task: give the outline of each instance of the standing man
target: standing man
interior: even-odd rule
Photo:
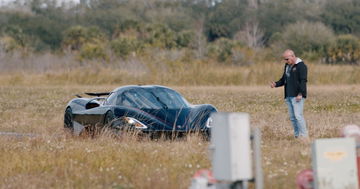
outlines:
[[[303,115],[303,111],[304,103],[307,93],[307,89],[306,85],[307,81],[307,67],[304,63],[300,58],[296,57],[293,51],[288,49],[283,54],[283,58],[285,62],[284,72],[281,78],[276,82],[271,82],[271,88],[277,87],[284,86],[285,100],[288,106],[289,115],[294,129],[295,138],[302,137],[308,137],[308,134],[305,120]]]

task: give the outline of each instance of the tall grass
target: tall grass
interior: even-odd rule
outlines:
[[[95,84],[99,85],[110,84],[108,85],[139,84],[148,84],[181,85],[193,86],[196,85],[265,85],[270,81],[280,79],[283,69],[283,63],[274,59],[274,54],[271,58],[265,59],[270,53],[260,52],[254,55],[248,64],[232,64],[228,62],[217,62],[210,58],[197,59],[189,52],[185,50],[166,50],[155,49],[140,57],[132,56],[126,59],[121,59],[117,57],[110,57],[109,61],[97,60],[78,60],[76,53],[55,54],[49,53],[24,55],[16,53],[10,54],[0,53],[0,85],[34,85],[45,84],[66,85],[70,84],[91,85]],[[359,84],[360,78],[360,66],[356,65],[334,65],[322,64],[318,62],[306,62],[309,69],[309,84]]]
[[[12,71],[0,74],[0,85],[23,85],[40,84],[71,85],[76,84],[87,85],[92,84],[101,85],[108,84],[106,85],[143,84],[183,85],[188,85],[192,86],[197,85],[266,85],[270,81],[280,79],[284,65],[280,63],[270,63],[256,64],[248,66],[239,66],[223,65],[200,62],[194,62],[188,65],[181,63],[179,65],[171,66],[166,65],[158,66],[150,66],[145,64],[137,66],[138,68],[121,67],[117,68],[106,66],[79,67],[70,69],[58,69],[39,73]],[[329,65],[310,63],[308,65],[309,71],[308,76],[309,84],[326,85],[330,84],[334,85],[339,84],[360,84],[360,67],[347,65]]]
[[[140,142],[132,139],[120,141],[104,136],[94,139],[68,138],[64,136],[51,137],[45,136],[44,137],[25,139],[1,138],[1,142],[8,145],[1,147],[2,154],[7,154],[2,156],[1,160],[6,163],[0,167],[4,170],[0,174],[2,188],[119,188],[186,188],[194,170],[210,166],[206,158],[206,151],[203,149],[206,144],[202,141],[195,138],[190,140],[181,142],[171,141],[144,141]]]
[[[65,134],[63,130],[63,115],[66,104],[74,95],[87,91],[109,91],[119,85],[103,85],[99,86],[87,85],[52,86],[44,84],[33,86],[0,86],[0,131],[27,133],[37,133],[38,137],[18,137],[0,136],[0,188],[188,188],[190,184],[192,175],[201,168],[211,168],[208,150],[209,143],[195,136],[191,136],[182,140],[152,140],[129,137],[121,140],[102,135],[93,138],[87,137],[72,137]],[[303,143],[294,139],[290,122],[287,113],[287,109],[282,97],[283,93],[282,89],[271,89],[267,86],[193,86],[174,87],[193,104],[209,103],[215,105],[219,111],[232,112],[249,112],[251,119],[251,126],[260,128],[262,132],[262,156],[266,188],[295,188],[295,177],[300,170],[311,167],[311,152],[309,143]],[[309,85],[308,98],[305,103],[305,118],[308,124],[311,139],[339,136],[339,129],[348,124],[360,124],[360,85],[333,85],[329,86]],[[24,76],[24,81],[33,78]]]

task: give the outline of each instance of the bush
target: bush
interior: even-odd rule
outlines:
[[[112,52],[117,56],[120,57],[125,58],[131,53],[138,53],[142,51],[143,47],[142,43],[137,40],[136,38],[126,37],[122,37],[112,41],[110,45],[111,47]]]
[[[232,50],[232,63],[236,65],[250,65],[254,63],[255,61],[255,52],[252,48],[244,47],[239,46],[241,45],[236,45]]]
[[[360,42],[358,38],[352,35],[341,35],[337,37],[337,38],[327,49],[325,57],[325,59],[327,63],[338,64],[342,63],[343,64],[359,64],[360,62]]]
[[[355,0],[351,0],[346,1],[342,0],[328,0],[325,5],[324,10],[321,16],[323,22],[333,28],[334,31],[338,34],[351,34],[355,35],[360,36],[360,15],[359,17],[360,11],[360,2]]]
[[[9,36],[5,36],[1,38],[0,39],[0,50],[1,48],[4,52],[9,53],[13,52],[14,51],[22,49],[21,45],[19,44],[18,43],[15,39]]]
[[[221,38],[212,43],[209,44],[207,50],[207,57],[211,59],[216,59],[218,62],[227,64],[236,65],[249,65],[254,63],[255,61],[255,52],[253,49],[246,47],[242,45],[238,42],[225,38]]]
[[[150,46],[162,48],[171,49],[175,47],[176,47],[176,33],[166,26],[161,24],[155,24],[146,27],[143,36],[144,34],[144,38],[145,42],[149,44]]]
[[[63,45],[69,49],[72,50],[80,50],[84,44],[89,43],[95,43],[102,42],[106,39],[104,35],[98,28],[94,27],[86,28],[88,27],[78,26],[73,26],[68,29],[64,32],[64,36]]]
[[[249,11],[246,11],[247,3],[245,0],[240,0],[236,2],[234,1],[223,1],[217,4],[211,8],[206,17],[204,25],[205,33],[209,41],[214,41],[221,38],[232,38],[235,33],[239,30],[249,15]]]
[[[231,40],[224,38],[220,38],[213,43],[208,46],[208,51],[207,55],[208,57],[217,59],[217,61],[222,62],[228,62],[231,60],[233,47],[234,47],[234,42]]]
[[[298,22],[294,24],[288,26],[285,30],[281,35],[280,40],[276,41],[271,46],[276,49],[281,49],[282,52],[285,49],[290,49],[294,50],[297,55],[301,55],[312,54],[314,53],[319,55],[319,58],[323,54],[327,45],[329,45],[334,38],[334,35],[331,29],[330,29],[321,23],[313,23],[305,21],[306,22]]]
[[[106,54],[104,46],[100,44],[96,43],[85,43],[80,50],[80,60],[87,59],[87,60],[98,59],[103,60],[107,60],[108,58]]]
[[[7,39],[9,40],[13,40],[14,43],[16,43],[16,45],[22,48],[25,48],[29,43],[29,38],[24,32],[22,28],[17,26],[13,26],[9,25],[11,26],[7,26],[5,30],[6,36],[10,37]]]
[[[190,31],[185,31],[178,33],[176,40],[177,46],[181,48],[185,47],[189,47],[193,40],[194,40],[195,36],[194,32]]]

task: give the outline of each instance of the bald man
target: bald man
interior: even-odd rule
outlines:
[[[271,88],[279,87],[284,86],[284,92],[285,100],[288,106],[288,110],[291,122],[293,126],[294,130],[294,134],[295,138],[302,137],[308,137],[306,122],[304,118],[303,113],[304,102],[307,95],[307,89],[306,85],[307,81],[307,67],[303,61],[299,58],[295,56],[295,54],[292,50],[288,49],[283,54],[283,58],[285,62],[284,72],[281,78],[276,82],[271,82]]]

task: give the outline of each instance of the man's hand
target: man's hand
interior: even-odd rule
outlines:
[[[270,87],[273,88],[276,86],[276,83],[272,81],[271,83],[270,81]]]
[[[296,96],[296,100],[297,102],[301,101],[302,97],[302,95],[300,94]]]

